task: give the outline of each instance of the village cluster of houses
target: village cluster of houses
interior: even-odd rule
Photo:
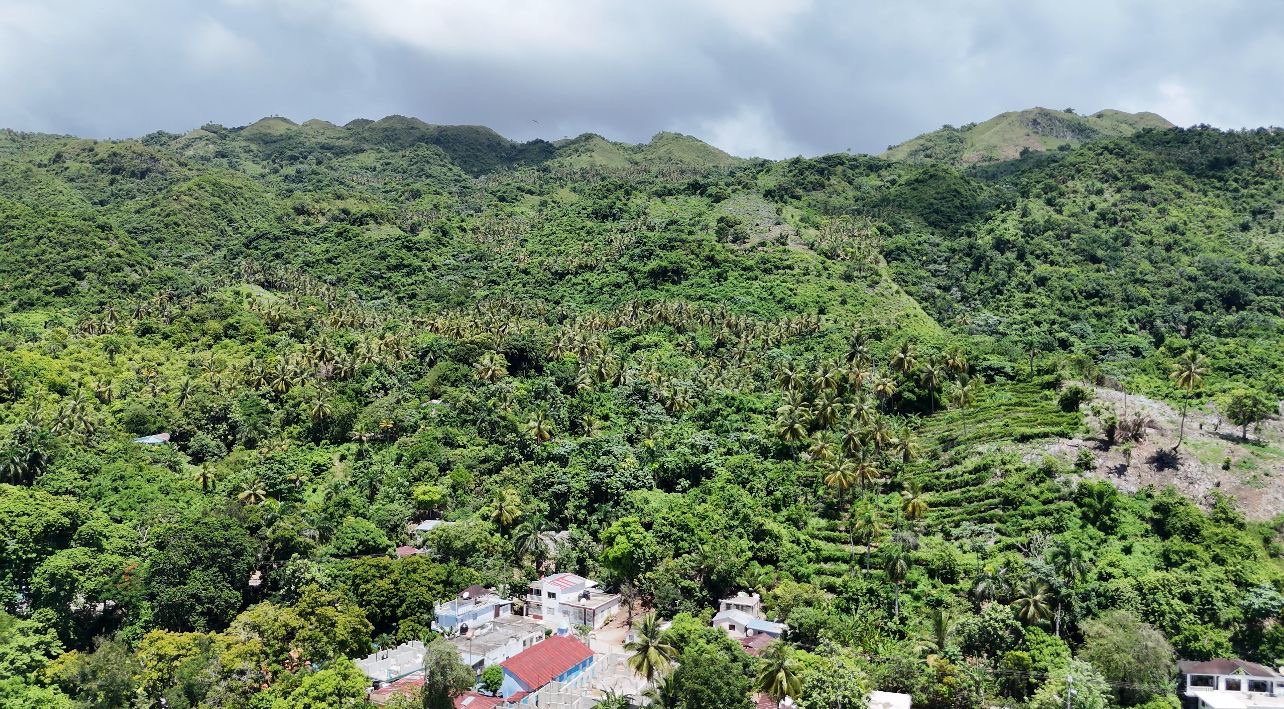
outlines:
[[[596,582],[574,574],[558,572],[530,584],[524,600],[525,615],[514,613],[514,601],[482,586],[473,586],[435,607],[434,630],[443,633],[465,663],[479,675],[494,664],[503,669],[503,682],[495,697],[474,691],[457,698],[456,705],[469,709],[490,709],[494,707],[556,706],[571,709],[590,709],[607,689],[639,696],[646,684],[628,668],[621,644],[600,643],[596,651],[576,633],[601,629],[620,609],[620,596],[601,591]],[[371,681],[370,699],[377,704],[386,703],[392,696],[410,691],[423,684],[424,643],[413,641],[391,648],[383,648],[356,663]],[[765,619],[759,595],[741,593],[721,601],[712,623],[742,644],[753,655],[787,630],[783,624]]]
[[[485,709],[534,706],[590,709],[607,689],[639,696],[646,685],[630,671],[621,646],[600,645],[596,650],[577,635],[577,631],[601,629],[620,608],[620,596],[601,591],[596,582],[574,574],[557,573],[531,583],[525,598],[525,615],[514,614],[514,602],[485,587],[473,586],[435,607],[434,629],[444,634],[466,664],[479,675],[493,664],[503,668],[503,683],[494,697],[474,690],[456,699],[457,709]],[[1284,709],[1284,674],[1270,667],[1235,659],[1179,662],[1179,682],[1184,709]],[[411,691],[423,683],[424,644],[414,640],[394,648],[384,648],[356,663],[371,681],[370,700],[381,705],[397,694]],[[787,625],[767,619],[758,593],[743,593],[721,600],[712,624],[740,642],[748,653],[758,655],[765,646],[788,631]],[[884,692],[870,692],[870,709],[911,709],[909,695]]]

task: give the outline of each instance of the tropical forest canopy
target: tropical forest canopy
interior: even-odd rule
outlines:
[[[964,166],[922,150],[907,160],[843,154],[775,162],[734,158],[689,136],[666,133],[635,147],[593,136],[516,144],[483,127],[439,126],[393,117],[344,125],[275,119],[118,141],[0,132],[0,706],[362,707],[367,683],[350,661],[384,645],[428,637],[433,605],[475,582],[517,593],[548,569],[585,574],[674,622],[664,637],[679,663],[660,705],[681,708],[745,706],[749,689],[786,690],[806,707],[843,707],[866,689],[909,692],[918,707],[1058,707],[1070,674],[1082,706],[1175,706],[1174,660],[1233,656],[1272,664],[1284,659],[1284,520],[1226,492],[1191,495],[1174,484],[1205,457],[1273,500],[1284,454],[1275,417],[1284,387],[1284,132],[1153,128],[1079,136],[1064,148]],[[789,630],[781,647],[756,660],[707,626],[719,597],[754,589]],[[454,522],[430,533],[425,554],[396,558],[412,524],[432,517]],[[1143,419],[1128,395],[1182,412],[1180,433]],[[1149,436],[1167,436],[1153,463],[1132,458]],[[168,432],[163,445],[135,444],[133,438]],[[1227,421],[1215,440],[1200,417]],[[1060,441],[1094,442],[1067,453]]]

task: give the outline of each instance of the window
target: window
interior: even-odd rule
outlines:
[[[1227,677],[1224,681],[1224,690],[1229,691],[1241,691],[1242,685],[1240,678],[1236,677]]]
[[[555,599],[556,597],[556,593],[551,591],[547,591],[546,594],[547,598],[551,599]]]
[[[1248,692],[1267,693],[1270,691],[1270,683],[1263,680],[1256,680],[1250,679],[1248,682]]]
[[[1214,676],[1208,675],[1192,675],[1190,678],[1190,687],[1207,687],[1212,688],[1216,686],[1216,680]]]
[[[734,631],[736,630],[736,626],[732,623],[733,624],[728,624],[728,630],[730,631]]]

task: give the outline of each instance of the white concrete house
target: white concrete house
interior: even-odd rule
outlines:
[[[1284,675],[1274,669],[1256,663],[1235,659],[1215,659],[1207,661],[1181,661],[1178,665],[1183,693],[1183,708],[1188,709],[1284,709]]]
[[[422,674],[424,643],[417,641],[412,641],[393,648],[383,648],[363,659],[355,660],[355,663],[372,683],[376,687],[391,683],[416,673]]]
[[[499,596],[489,589],[479,586],[472,586],[459,594],[455,599],[436,605],[434,609],[435,614],[434,629],[443,632],[452,633],[464,626],[472,627],[476,624],[501,618],[510,615],[512,611],[512,601]]]
[[[462,661],[472,667],[479,674],[485,667],[503,662],[545,639],[546,633],[544,626],[535,619],[513,615],[506,615],[492,620],[487,620],[471,627],[468,632],[449,638],[449,642],[456,648]]]
[[[596,629],[601,627],[619,608],[620,595],[604,593],[597,589],[597,582],[569,573],[558,573],[543,578],[530,584],[526,605],[526,614],[542,622],[547,626],[563,631],[582,625]]]
[[[712,620],[713,625],[722,629],[735,640],[758,635],[767,635],[774,638],[779,637],[787,630],[787,626],[781,623],[765,619],[759,595],[740,592],[734,597],[723,599],[719,602],[719,611]]]

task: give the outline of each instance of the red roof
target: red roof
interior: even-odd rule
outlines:
[[[746,653],[752,656],[757,656],[768,645],[776,639],[764,633],[757,633],[757,634],[741,638],[739,642]]]
[[[504,698],[485,695],[475,692],[468,692],[454,698],[453,702],[456,709],[493,709],[505,703]]]
[[[381,706],[389,702],[394,695],[409,695],[424,684],[424,677],[422,672],[418,672],[376,689],[369,692],[368,699],[371,703]]]
[[[415,547],[407,545],[397,546],[395,551],[398,558],[403,558],[419,554],[420,550]]]
[[[579,640],[569,637],[555,635],[535,644],[502,663],[503,668],[527,687],[535,689],[543,686],[558,676],[593,656],[593,652]]]

